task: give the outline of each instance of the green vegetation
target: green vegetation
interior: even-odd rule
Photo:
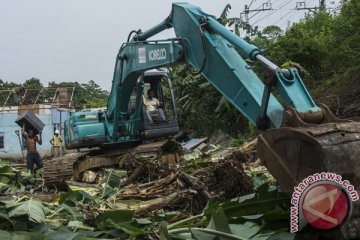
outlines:
[[[147,201],[128,207],[118,199],[119,195],[127,190],[122,184],[124,176],[115,170],[109,172],[103,180],[102,188],[80,187],[72,186],[68,192],[54,195],[52,201],[41,201],[37,198],[41,195],[36,195],[38,188],[41,184],[41,179],[16,170],[0,161],[0,194],[11,194],[24,193],[25,187],[28,191],[24,196],[14,199],[0,200],[0,235],[1,239],[109,239],[212,239],[216,238],[225,239],[294,239],[295,235],[286,232],[288,227],[290,202],[288,197],[276,188],[268,186],[265,175],[258,174],[254,177],[255,193],[244,196],[220,203],[211,200],[199,214],[177,220],[182,213],[178,211],[156,211],[141,217],[135,208],[143,206]],[[151,186],[151,182],[142,185]],[[29,179],[34,179],[30,183]]]
[[[220,130],[232,136],[236,136],[244,131],[248,125],[248,123],[238,111],[201,76],[193,76],[188,68],[187,70],[184,65],[172,68],[170,72],[174,79],[173,83],[175,90],[177,104],[179,113],[179,120],[182,129],[193,129],[195,134],[210,136]]]
[[[123,193],[135,191],[139,195],[147,193],[145,186],[156,186],[153,181],[139,184],[135,190],[121,185],[123,176],[115,170],[107,173],[100,188],[71,188],[68,192],[59,194],[50,201],[38,201],[31,195],[42,190],[42,177],[34,177],[13,169],[0,161],[0,195],[12,196],[25,191],[27,195],[13,199],[0,199],[0,239],[92,239],[96,238],[107,239],[133,239],[137,238],[156,239],[295,239],[294,234],[287,233],[289,226],[289,198],[274,187],[269,187],[269,177],[261,166],[246,172],[252,177],[255,193],[227,200],[221,203],[211,200],[199,214],[179,218],[179,211],[166,210],[162,212],[150,212],[145,216],[136,214],[136,207],[144,207],[131,199],[133,205],[118,196]],[[250,41],[264,49],[265,55],[279,65],[286,66],[300,65],[304,70],[306,84],[314,94],[334,108],[331,101],[327,102],[325,97],[329,95],[338,97],[342,105],[360,102],[359,70],[360,34],[358,30],[360,25],[360,1],[351,0],[344,3],[340,13],[334,15],[321,11],[308,15],[304,20],[291,26],[284,32],[276,26],[269,26],[260,32],[255,28],[250,29],[253,34]],[[233,145],[239,145],[256,134],[255,128],[246,121],[237,110],[218,93],[204,78],[192,75],[191,70],[182,65],[170,68],[179,110],[179,121],[184,129],[193,129],[196,134],[209,136],[220,130],[234,137]],[[75,86],[76,91],[74,101],[82,107],[104,107],[108,93],[104,91],[92,80],[86,84],[72,83],[49,83],[49,87],[68,86]],[[219,21],[233,28],[236,34],[243,27],[237,19],[226,19],[227,12],[231,7],[227,5]],[[42,87],[40,80],[32,77],[21,86],[35,88]],[[178,167],[175,171],[194,172],[200,169],[201,163],[192,159],[193,165],[185,170]],[[20,85],[0,80],[0,89],[11,89]],[[172,183],[184,187],[179,177]],[[254,70],[262,77],[261,69],[255,64]],[[301,237],[297,234],[297,239],[315,239],[310,237]],[[183,194],[187,191],[180,189]],[[170,194],[174,193],[173,187]]]
[[[88,83],[81,84],[77,82],[63,82],[57,83],[53,82],[49,82],[48,87],[52,88],[61,87],[75,87],[75,89],[73,101],[76,109],[91,108],[101,108],[106,107],[108,97],[109,93],[105,90],[104,90],[97,84],[93,80],[89,80]],[[0,79],[0,90],[11,90],[16,87],[23,87],[29,89],[40,89],[44,87],[39,78],[30,78],[23,83],[19,84],[11,82],[7,82]]]
[[[106,107],[107,103],[107,99],[109,94],[106,90],[104,90],[97,84],[92,80],[89,80],[88,83],[84,84],[80,84],[77,82],[63,82],[59,83],[51,82],[49,83],[49,87],[75,87],[74,98],[74,102],[76,106],[76,108],[80,109],[87,108],[102,108]]]
[[[264,49],[266,55],[276,63],[280,65],[285,62],[292,61],[301,65],[308,73],[304,79],[307,86],[311,89],[315,96],[337,95],[342,100],[345,96],[342,95],[342,89],[346,88],[347,82],[359,81],[358,73],[360,69],[358,54],[360,47],[360,35],[358,29],[360,25],[360,2],[353,0],[344,3],[339,14],[330,14],[325,11],[320,11],[313,14],[309,14],[305,19],[298,23],[294,24],[286,30],[285,34],[270,39],[266,36],[259,36],[252,39],[255,44]],[[350,103],[346,101],[342,105]],[[331,101],[326,103],[331,105]],[[332,85],[333,89],[329,89]]]
[[[360,69],[359,59],[360,41],[360,34],[358,30],[360,25],[360,1],[353,0],[344,2],[340,14],[331,14],[325,11],[319,11],[309,14],[301,21],[292,25],[284,33],[278,26],[268,26],[262,31],[251,27],[251,36],[248,40],[264,51],[265,56],[281,67],[298,66],[304,73],[304,81],[316,101],[325,103],[333,110],[337,112],[338,108],[353,103],[360,103],[359,93]],[[180,122],[184,129],[193,129],[196,134],[209,136],[220,130],[235,138],[239,138],[239,143],[253,129],[235,108],[218,93],[204,78],[191,75],[191,71],[184,66],[178,66],[171,69],[171,73],[174,78],[174,84],[176,91]],[[227,13],[232,7],[228,4],[218,20],[223,24],[228,26],[238,35],[240,28],[245,29],[250,26],[244,26],[238,18],[227,18]],[[254,70],[259,76],[263,76],[264,68],[255,63]]]

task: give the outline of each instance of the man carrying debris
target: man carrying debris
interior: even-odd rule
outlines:
[[[154,123],[151,115],[153,113],[157,113],[160,118],[161,121],[166,121],[165,116],[163,111],[160,107],[160,103],[158,99],[154,97],[154,91],[150,89],[147,93],[148,97],[147,98],[143,97],[143,104],[144,102],[147,118],[150,124]]]
[[[41,146],[42,142],[42,136],[41,138],[42,133],[40,130],[39,135],[39,137],[35,135],[34,134],[32,129],[29,129],[27,133],[25,130],[25,124],[23,124],[22,133],[26,141],[27,153],[27,158],[26,156],[27,162],[27,168],[30,174],[31,173],[35,173],[37,169],[42,168],[43,164],[39,154],[37,151],[36,147],[36,143],[40,144]],[[36,168],[34,170],[34,164],[36,164]]]
[[[51,145],[52,144],[54,152],[54,158],[61,157],[62,155],[62,148],[61,150],[62,141],[63,141],[60,135],[60,134],[59,130],[56,129],[54,133],[54,135],[53,137],[50,141]]]

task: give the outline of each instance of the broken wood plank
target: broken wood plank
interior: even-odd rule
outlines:
[[[207,140],[207,137],[203,138],[195,138],[188,140],[190,141],[185,142],[185,143],[182,147],[187,150],[191,150]]]
[[[89,187],[92,188],[100,189],[100,187],[96,184],[84,183],[72,181],[65,181],[68,186],[70,185],[72,186],[76,186],[80,187],[89,188]]]

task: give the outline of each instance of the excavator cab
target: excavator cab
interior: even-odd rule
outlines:
[[[160,72],[147,72],[144,74],[143,85],[144,83],[142,102],[142,109],[141,113],[142,121],[142,125],[140,129],[140,134],[141,138],[146,139],[159,138],[174,135],[179,131],[179,128],[177,120],[177,116],[175,100],[171,80],[166,72]],[[157,99],[160,104],[155,111],[147,111],[146,107],[144,103],[148,98],[148,93],[152,92],[153,97]]]

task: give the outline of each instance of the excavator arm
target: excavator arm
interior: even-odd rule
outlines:
[[[140,144],[144,139],[141,134],[147,131],[141,114],[142,104],[141,98],[145,82],[140,79],[144,71],[177,63],[184,63],[192,65],[208,81],[251,122],[256,124],[261,133],[258,137],[257,149],[261,160],[287,193],[291,194],[294,187],[306,177],[312,174],[325,171],[337,173],[360,189],[360,170],[357,157],[360,153],[359,141],[360,137],[360,123],[336,118],[325,105],[318,106],[314,103],[296,68],[282,69],[267,59],[257,47],[245,41],[224,27],[212,16],[203,12],[200,8],[184,3],[175,3],[169,16],[163,22],[144,32],[137,31],[135,36],[122,45],[116,59],[112,88],[108,101],[106,113],[88,112],[75,112],[65,124],[65,145],[69,149],[100,146],[105,148],[120,144]],[[245,59],[259,62],[267,69],[263,80],[259,79]],[[148,40],[158,33],[169,28],[174,28],[176,38],[164,40]],[[128,115],[129,99],[136,85],[137,89],[135,113]],[[160,136],[173,134],[178,127],[170,128],[165,123]],[[276,90],[276,98],[271,92],[272,88]],[[159,137],[157,128],[153,136]],[[142,130],[139,124],[144,124]]]
[[[340,174],[359,187],[360,183],[360,171],[355,172],[359,166],[358,161],[353,157],[360,154],[359,145],[356,139],[360,139],[360,123],[335,118],[326,106],[318,107],[314,102],[303,82],[296,68],[282,69],[263,56],[261,50],[237,36],[218,22],[215,17],[205,13],[199,8],[186,3],[175,3],[169,16],[163,22],[144,32],[139,32],[128,42],[123,45],[119,53],[114,76],[112,93],[108,105],[108,118],[116,122],[126,110],[128,96],[137,79],[144,70],[182,62],[190,64],[202,75],[231,103],[251,122],[256,124],[259,130],[267,130],[258,136],[258,151],[261,159],[286,192],[291,194],[294,187],[306,177],[317,172],[328,171]],[[262,82],[244,58],[260,62],[268,70]],[[177,38],[169,39],[164,42],[147,40],[167,28],[173,28]],[[271,93],[271,89],[276,89],[277,98]],[[116,129],[114,128],[111,135],[116,136]],[[125,101],[118,101],[121,94]]]
[[[158,25],[145,32],[135,35],[132,41],[123,45],[118,56],[119,61],[115,71],[113,88],[124,87],[131,88],[134,84],[141,71],[178,62],[188,62],[196,69],[251,122],[257,123],[258,127],[264,130],[268,128],[277,128],[281,126],[284,107],[290,106],[303,113],[322,111],[315,104],[303,83],[296,69],[281,69],[263,56],[261,51],[255,46],[246,42],[220,24],[214,17],[203,12],[200,8],[184,3],[175,3],[170,16]],[[274,73],[268,77],[268,83],[264,84],[253,71],[251,67],[241,56],[239,52],[244,56],[254,61],[259,61]],[[169,44],[148,42],[147,39],[166,29],[173,27],[178,39],[169,39]],[[110,115],[126,110],[126,100],[121,108],[121,102],[115,100],[118,92],[113,89],[112,97],[109,101],[108,109]],[[270,89],[273,84],[281,96],[284,106],[271,94]],[[131,92],[127,89],[123,94]]]
[[[65,123],[65,144],[67,149],[101,147],[97,149],[75,153],[44,163],[44,179],[46,184],[62,184],[73,176],[77,179],[83,171],[93,168],[116,165],[123,154],[143,154],[160,159],[177,159],[176,145],[171,142],[161,141],[143,144],[144,140],[174,134],[178,129],[176,119],[172,122],[156,124],[159,126],[146,126],[144,119],[141,115],[142,107],[142,96],[146,84],[151,85],[161,93],[161,78],[154,81],[147,79],[145,71],[177,63],[184,63],[192,65],[198,74],[202,74],[223,96],[251,122],[256,124],[261,133],[258,137],[257,150],[260,158],[285,192],[291,195],[298,184],[305,178],[315,173],[328,172],[336,173],[355,186],[355,190],[360,190],[360,166],[358,158],[360,154],[360,123],[336,118],[325,105],[315,105],[296,68],[282,69],[263,56],[262,52],[255,46],[246,42],[217,22],[214,17],[203,12],[200,8],[184,3],[175,3],[169,16],[163,22],[144,32],[137,31],[135,36],[122,45],[116,58],[112,87],[107,106],[107,112],[75,112]],[[264,79],[260,80],[245,59],[260,62],[266,69]],[[162,40],[148,40],[158,33],[169,28],[174,28],[177,38]],[[130,115],[128,110],[130,98],[136,96],[135,110]],[[276,97],[270,92],[276,89]],[[170,81],[170,91],[173,99]],[[146,131],[151,132],[146,137]]]

